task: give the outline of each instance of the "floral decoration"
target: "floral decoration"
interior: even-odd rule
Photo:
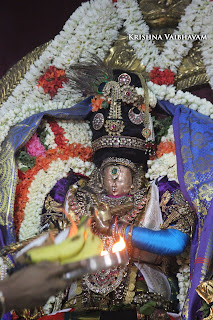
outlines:
[[[142,16],[138,7],[136,0],[118,0],[115,7],[111,0],[95,0],[92,2],[85,2],[75,11],[65,25],[63,29],[48,46],[41,56],[33,63],[23,79],[14,90],[9,98],[2,106],[0,110],[0,143],[5,139],[11,126],[38,112],[60,109],[70,107],[82,99],[81,93],[71,90],[68,83],[63,83],[63,88],[59,88],[56,95],[51,99],[50,94],[45,94],[43,88],[35,85],[37,81],[48,67],[53,65],[58,69],[62,69],[66,72],[71,69],[71,65],[83,61],[88,61],[91,56],[97,55],[103,60],[111,45],[117,38],[118,31],[122,25],[126,28],[126,33],[145,34],[149,35],[149,29]],[[183,34],[187,31],[188,34],[199,33],[202,35],[208,32],[208,41],[203,40],[201,48],[204,62],[211,85],[213,87],[212,55],[213,45],[213,38],[211,18],[213,10],[213,6],[212,2],[205,0],[192,0],[181,19],[175,34]],[[135,50],[138,57],[146,67],[146,69],[149,73],[154,67],[160,67],[161,70],[168,69],[175,73],[183,57],[187,55],[193,41],[168,40],[164,48],[163,54],[160,55],[155,45],[149,40],[140,42],[131,40],[129,43]],[[181,92],[182,100],[186,100],[186,106],[194,109],[213,118],[213,105],[204,99],[197,98],[188,92]],[[179,92],[173,87],[162,85],[157,88],[158,84],[154,84],[155,86],[149,88],[158,99],[162,94],[158,91],[167,92],[167,100],[180,100]],[[94,22],[94,16],[98,18]]]
[[[99,111],[97,110],[102,109],[102,103],[104,100],[105,99],[98,96],[94,96],[96,97],[93,97],[91,101],[92,107],[92,112]]]
[[[54,140],[57,146],[60,148],[65,145],[66,145],[66,142],[68,142],[68,138],[67,140],[64,136],[65,131],[64,130],[57,122],[58,121],[51,120],[53,121],[48,121],[49,124],[52,131],[54,135]]]
[[[68,82],[68,78],[66,77],[65,70],[59,69],[58,69],[54,66],[50,66],[42,76],[40,76],[37,82],[38,82],[38,87],[41,86],[44,90],[45,94],[49,93],[52,99],[57,93],[59,88],[63,88],[63,83],[67,83]]]
[[[4,139],[12,126],[34,114],[40,112],[65,108],[69,108],[82,99],[81,94],[71,89],[65,75],[72,68],[72,64],[89,60],[91,56],[96,55],[103,60],[111,45],[118,38],[118,30],[124,25],[128,34],[149,34],[149,28],[141,14],[136,0],[94,0],[83,3],[72,15],[65,25],[63,29],[48,46],[41,56],[32,64],[29,70],[0,109],[0,144]],[[58,179],[66,176],[71,166],[75,172],[87,175],[91,173],[93,165],[90,161],[91,151],[91,132],[88,125],[81,122],[51,121],[45,120],[42,125],[46,132],[42,139],[38,132],[19,154],[18,165],[19,182],[17,186],[17,192],[15,206],[15,216],[16,228],[20,230],[19,239],[25,239],[39,233],[40,216],[45,196],[51,189]],[[182,103],[187,107],[213,118],[213,105],[205,99],[201,99],[188,92],[177,91],[173,84],[175,75],[183,57],[187,55],[194,41],[182,40],[167,40],[161,55],[152,40],[140,41],[129,40],[129,44],[134,48],[137,56],[150,74],[152,81],[148,82],[150,107],[154,107],[159,99],[165,99],[177,105]],[[198,33],[202,35],[208,34],[208,41],[202,40],[201,50],[210,84],[213,88],[213,70],[212,66],[213,44],[212,20],[213,5],[212,0],[192,0],[181,19],[173,35]],[[146,177],[151,179],[166,175],[171,179],[177,180],[176,160],[172,127],[170,127],[167,134],[162,137],[156,153],[156,158],[148,161],[149,168]],[[179,271],[180,303],[185,295],[188,273],[188,268]],[[105,101],[94,99],[94,111],[104,107]],[[144,95],[143,88],[136,88],[139,94]]]
[[[150,80],[154,83],[160,85],[164,85],[162,84],[169,85],[174,84],[175,74],[170,69],[168,70],[166,69],[162,71],[161,72],[160,67],[153,67],[153,68],[150,72],[149,77],[150,75]]]
[[[71,89],[68,83],[63,83],[63,88],[59,88],[57,93],[52,100],[49,94],[45,94],[43,88],[36,85],[37,81],[47,68],[52,65],[59,69],[63,69],[66,73],[70,70],[72,65],[82,61],[88,61],[92,56],[96,55],[103,60],[111,45],[118,37],[118,31],[122,25],[122,20],[118,15],[117,10],[111,0],[95,0],[91,2],[84,2],[71,16],[65,24],[63,29],[48,46],[42,54],[30,67],[24,77],[13,91],[9,98],[3,104],[0,110],[0,144],[7,135],[10,127],[20,122],[26,118],[36,113],[49,110],[53,110],[71,107],[82,99],[82,94]],[[99,18],[94,20],[94,16]]]
[[[179,270],[177,274],[178,283],[179,289],[179,293],[177,296],[178,299],[180,304],[180,311],[183,308],[185,300],[189,286],[190,282],[190,246],[188,246],[184,251],[184,252],[177,256],[177,263],[179,267]]]
[[[156,157],[159,158],[162,156],[163,156],[164,153],[168,153],[173,152],[171,153],[176,154],[175,150],[175,146],[174,142],[166,140],[166,142],[162,142],[157,146]]]
[[[174,180],[178,182],[177,171],[176,154],[175,152],[174,137],[172,124],[169,128],[167,135],[162,137],[161,140],[160,144],[157,146],[156,157],[151,159],[147,161],[148,166],[148,170],[146,174],[146,177],[152,180],[156,179],[160,176],[163,176],[162,177],[166,175],[168,176],[169,180]]]
[[[41,143],[36,133],[35,133],[27,143],[26,143],[25,147],[27,152],[31,157],[35,157],[40,156],[40,155],[44,157],[45,155],[45,148]]]
[[[66,121],[65,129],[71,127],[72,135],[68,135],[69,139],[65,138],[66,133],[61,124],[64,125],[65,121],[44,120],[37,131],[42,135],[42,132],[47,131],[46,138],[50,130],[53,135],[52,144],[48,143],[48,148],[46,151],[43,145],[39,142],[40,149],[42,145],[44,153],[31,153],[32,150],[29,147],[36,137],[37,144],[40,138],[35,133],[21,151],[17,159],[19,168],[19,181],[17,185],[14,209],[14,219],[16,234],[22,240],[39,233],[40,217],[44,201],[46,195],[60,178],[66,177],[71,167],[74,172],[86,175],[90,174],[94,166],[90,161],[92,153],[91,144],[91,135],[88,123],[72,121]],[[29,165],[30,158],[34,159]],[[84,146],[81,142],[85,143]]]
[[[155,67],[159,67],[163,70],[169,68],[171,71],[176,73],[178,68],[179,67],[184,56],[186,56],[193,45],[193,43],[196,39],[181,39],[175,39],[174,36],[179,35],[187,35],[200,34],[202,43],[208,42],[202,35],[206,33],[205,27],[206,25],[206,17],[207,13],[209,17],[212,13],[212,4],[207,0],[194,0],[185,8],[185,13],[181,18],[179,23],[176,29],[173,33],[171,39],[168,39],[165,44],[162,52],[160,53],[153,41],[148,39],[138,41],[130,38],[129,43],[134,49],[137,57],[146,68],[146,72],[150,72]],[[118,12],[119,16],[123,18],[124,22],[124,26],[128,35],[134,34],[135,35],[149,35],[149,27],[146,23],[140,10],[139,5],[136,0],[118,0],[117,3]],[[210,29],[212,25],[210,20]]]

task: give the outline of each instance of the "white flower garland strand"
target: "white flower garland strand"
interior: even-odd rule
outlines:
[[[92,138],[92,132],[90,128],[89,124],[84,121],[80,121],[74,120],[70,121],[62,120],[63,121],[59,120],[61,121],[57,121],[59,126],[61,126],[64,130],[65,132],[64,137],[71,143],[70,141],[74,141],[75,143],[79,143],[83,145],[85,147],[90,146],[88,147],[92,147],[92,142],[91,144]]]
[[[59,68],[63,68],[68,71],[71,64],[87,60],[94,54],[103,59],[115,39],[116,41],[118,34],[118,30],[121,26],[122,22],[118,15],[114,5],[111,0],[92,0],[94,1],[84,3],[76,10],[67,22],[61,32],[50,44],[38,60],[31,65],[30,69],[26,74],[24,78],[14,90],[12,94],[2,106],[0,110],[0,144],[6,136],[11,126],[38,112],[50,110],[54,110],[73,106],[82,96],[78,93],[74,92],[69,88],[69,84],[63,84],[64,88],[60,89],[52,102],[49,95],[45,95],[42,87],[37,87],[36,82],[46,69],[52,64]]]
[[[167,154],[165,152],[161,157],[153,160],[147,160],[148,170],[145,176],[151,180],[157,179],[159,176],[163,176],[162,177],[167,175],[169,180],[174,180],[178,182],[177,170],[176,155],[171,152]],[[174,142],[174,139],[173,126],[171,125],[168,130],[168,131],[167,135],[162,137],[161,140],[163,142],[169,141]]]
[[[69,141],[66,143],[73,143],[73,142],[82,144],[85,147],[89,146],[90,147],[93,145],[91,144],[92,138],[92,132],[89,126],[89,124],[84,121],[72,120],[57,120],[57,124],[65,130],[64,137]],[[46,129],[47,133],[46,137],[45,138],[44,143],[50,150],[50,148],[55,149],[57,148],[57,144],[55,142],[55,137],[54,133],[51,129],[51,128],[49,124],[46,119],[45,122],[41,125]]]
[[[76,157],[74,158],[70,157],[68,160],[64,161],[59,159],[51,163],[50,167],[45,171],[42,169],[38,172],[30,186],[28,196],[29,200],[26,205],[24,213],[24,219],[21,225],[19,235],[19,241],[21,241],[32,237],[39,233],[40,227],[40,217],[44,201],[47,194],[53,187],[60,178],[66,177],[71,167],[75,173],[80,173],[84,175],[89,176],[94,168],[94,164],[88,161],[84,162],[80,158]]]
[[[157,99],[160,100],[167,100],[175,105],[182,104],[187,107],[207,116],[208,116],[213,119],[213,104],[205,99],[206,98],[200,98],[194,95],[189,92],[184,92],[180,90],[176,91],[175,87],[173,86],[159,85],[155,84],[150,81],[150,82],[147,83],[148,88],[155,94]]]
[[[162,142],[170,141],[172,142],[176,141],[174,139],[173,124],[172,126],[171,124],[169,128],[166,136],[162,136],[161,141]]]
[[[209,78],[209,82],[212,89],[213,89],[213,26],[212,22],[213,12],[213,2],[209,1],[209,4],[205,11],[205,24],[202,25],[201,32],[203,35],[207,34],[207,40],[203,40],[202,42],[201,49],[203,60],[206,70],[207,77]]]
[[[149,101],[149,103],[150,107],[154,108],[155,107],[157,103],[157,99],[155,95],[152,91],[148,89]],[[138,95],[142,95],[140,96],[144,97],[144,89],[139,87],[135,87],[136,90]]]
[[[176,155],[173,154],[173,152],[171,152],[167,154],[163,154],[160,158],[153,160],[148,160],[147,163],[149,168],[145,176],[151,180],[157,179],[158,177],[162,176],[162,177],[167,175],[169,180],[174,180],[178,183],[177,170]]]
[[[170,68],[175,74],[184,56],[187,55],[195,40],[181,40],[171,39],[167,41],[161,54],[160,54],[158,49],[155,45],[152,40],[142,40],[138,41],[129,39],[129,43],[135,50],[137,57],[146,68],[149,73],[154,67],[159,67],[162,69]],[[205,22],[205,12],[209,7],[209,0],[192,0],[185,10],[185,14],[182,16],[177,28],[172,35],[186,35],[199,34]],[[136,0],[118,0],[117,3],[118,11],[118,15],[125,20],[124,24],[127,34],[140,35],[149,35],[149,28],[143,18],[138,4]]]
[[[57,144],[55,142],[55,136],[48,122],[47,121],[46,119],[45,121],[44,126],[47,132],[47,134],[45,138],[44,143],[48,148],[48,149],[53,148],[51,149],[55,149],[57,148]]]
[[[190,282],[190,246],[188,246],[184,251],[183,253],[178,256],[177,257],[177,263],[179,266],[179,271],[177,274],[179,290],[179,294],[177,296],[178,299],[180,304],[180,311],[183,308],[185,300],[189,286]]]

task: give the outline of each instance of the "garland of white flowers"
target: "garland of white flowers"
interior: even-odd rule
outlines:
[[[204,115],[208,116],[213,119],[213,104],[205,99],[206,98],[200,98],[194,95],[189,92],[184,92],[180,90],[176,91],[176,88],[173,86],[159,85],[155,84],[150,81],[150,82],[147,83],[148,88],[155,94],[157,99],[160,100],[167,100],[175,105],[182,104],[187,107],[191,109],[195,110]]]
[[[68,143],[73,143],[73,142],[82,144],[85,147],[89,146],[90,147],[93,145],[91,144],[92,138],[92,132],[90,129],[89,124],[84,121],[76,120],[57,120],[57,123],[60,127],[64,129],[64,136],[68,141]],[[50,150],[50,148],[55,149],[57,148],[57,144],[55,142],[55,136],[47,120],[45,120],[42,125],[45,129],[47,133],[46,137],[45,138],[44,143]]]
[[[178,182],[177,170],[177,166],[176,155],[172,152],[168,153],[165,153],[159,158],[152,160],[147,160],[148,170],[145,176],[149,179],[152,180],[156,180],[159,176],[163,176],[162,177],[167,175],[169,180],[174,180]],[[162,137],[161,140],[163,142],[170,141],[174,143],[174,139],[173,126],[171,125],[168,130],[168,131],[167,135]]]
[[[176,73],[178,68],[180,65],[183,57],[187,55],[195,40],[187,40],[181,39],[181,41],[177,39],[171,39],[167,41],[161,54],[160,54],[158,49],[152,41],[147,39],[138,41],[129,39],[129,44],[134,48],[137,57],[146,68],[149,73],[154,67],[159,67],[162,69],[170,68],[170,70]],[[206,23],[205,19],[206,13],[211,7],[210,1],[206,0],[192,0],[185,10],[185,15],[182,16],[177,28],[172,35],[186,35],[199,34],[202,28]],[[136,0],[117,0],[118,16],[125,20],[124,24],[127,34],[140,35],[149,35],[149,28],[144,20],[138,4]]]
[[[40,57],[33,63],[23,79],[0,109],[0,143],[5,139],[11,126],[38,112],[53,110],[71,107],[82,98],[81,94],[70,89],[69,83],[63,84],[63,88],[59,89],[57,95],[51,101],[49,95],[45,95],[42,88],[36,86],[36,82],[50,65],[54,65],[58,68],[62,68],[67,72],[72,64],[89,60],[92,55],[97,55],[103,60],[111,45],[118,38],[118,30],[122,25],[122,19],[127,33],[134,34],[149,34],[149,29],[142,16],[135,0],[117,0],[117,10],[111,0],[94,0],[82,4],[69,19],[60,33],[50,44]],[[38,233],[40,225],[40,216],[44,200],[46,195],[60,178],[65,177],[72,166],[74,171],[89,175],[93,168],[93,163],[84,162],[78,158],[70,158],[66,161],[58,160],[51,163],[47,171],[40,170],[29,188],[29,200],[25,209],[25,216],[20,229],[20,240],[26,239]],[[174,34],[190,34],[197,33],[204,34],[208,33],[209,41],[203,41],[201,49],[208,77],[213,88],[213,71],[212,66],[213,36],[211,22],[212,2],[205,0],[192,0],[191,4],[187,7]],[[153,67],[169,68],[175,73],[182,60],[192,46],[192,41],[168,40],[161,55],[152,41],[147,40],[143,42],[129,41],[137,55],[149,72]],[[176,91],[174,86],[161,86],[148,82],[148,88],[154,94],[150,94],[152,107],[156,104],[156,98],[161,100],[165,99],[175,104],[182,104],[201,113],[210,116],[213,120],[213,105],[205,99],[201,99],[188,92]],[[172,179],[177,180],[176,165],[176,156],[172,153],[165,154],[160,158],[149,163],[150,167],[147,174],[151,179],[166,174]],[[54,135],[47,123],[46,127],[48,131],[45,142],[50,147],[55,148]],[[77,139],[78,133],[73,137],[71,131],[65,123],[60,122],[66,133],[65,137],[69,140]],[[79,141],[84,141],[84,145],[87,143],[83,136]],[[188,271],[184,269],[178,273],[185,272],[184,278]],[[166,136],[162,138],[163,142],[170,137]],[[180,301],[182,297],[184,292],[180,291]],[[41,181],[46,181],[42,186]]]
[[[126,20],[124,24],[128,32],[132,33],[136,31],[139,26],[138,23],[142,17],[137,7],[136,1],[117,1],[118,11],[115,8],[111,0],[96,0],[83,3],[73,14],[67,22],[61,32],[55,38],[40,57],[40,58],[33,63],[23,79],[0,109],[0,143],[5,139],[11,126],[38,112],[60,109],[70,107],[81,99],[81,94],[70,89],[69,83],[63,84],[64,88],[59,89],[57,94],[51,102],[49,95],[45,95],[42,88],[36,86],[36,81],[45,70],[52,64],[59,68],[63,68],[67,71],[71,64],[87,60],[94,54],[103,59],[111,44],[118,37],[118,30],[122,25],[122,19]],[[193,32],[199,32],[200,28],[204,31],[203,15],[207,13],[208,20],[209,24],[207,28],[209,31],[212,39],[211,25],[210,20],[212,9],[212,4],[206,0],[193,0],[191,4],[186,8],[186,13],[183,17],[179,25],[179,33],[189,31],[189,17],[192,17]],[[173,65],[177,59],[173,53],[173,49],[169,48],[176,42],[173,40],[167,42],[165,49],[167,53],[159,57],[157,48],[153,44],[150,47],[150,41],[145,42],[145,48],[141,47],[140,42],[134,41],[132,44],[138,54],[140,59],[144,58],[154,62],[154,66],[159,59],[163,68],[163,59],[166,59],[168,66]],[[213,49],[212,41],[204,41],[203,43],[206,50],[203,49],[203,55],[207,69],[207,73],[210,77],[210,83],[212,83],[212,67],[211,53]],[[143,20],[141,32],[148,34],[148,27]],[[181,51],[179,46],[185,41],[178,41],[178,55]],[[197,108],[198,101],[193,103],[195,108]],[[144,64],[149,61],[142,60]],[[191,41],[186,41],[189,46]]]
[[[70,121],[62,120],[63,121],[59,120],[61,121],[57,121],[58,125],[62,127],[64,130],[65,131],[64,136],[69,142],[72,141],[76,142],[74,143],[79,143],[87,147],[87,146],[92,147],[92,132],[89,126],[89,124],[84,121],[80,121],[74,120]]]
[[[51,163],[50,167],[45,171],[42,169],[37,173],[34,179],[29,188],[28,196],[29,200],[26,204],[24,218],[20,228],[19,237],[20,241],[27,239],[34,236],[39,233],[40,227],[40,218],[44,201],[47,194],[53,187],[60,178],[66,177],[71,167],[75,173],[80,173],[89,176],[94,168],[94,164],[88,161],[84,162],[80,158],[76,157],[70,157],[69,159],[64,161],[59,159]]]
[[[179,267],[179,269],[177,275],[179,289],[179,293],[177,296],[178,299],[180,304],[180,311],[183,308],[185,300],[189,286],[190,282],[190,246],[189,246],[184,250],[185,251],[178,256],[177,257],[177,263]]]
[[[48,110],[52,110],[66,108],[72,106],[81,99],[81,94],[70,89],[69,83],[63,84],[63,88],[58,90],[58,94],[54,97],[54,101],[50,101],[49,95],[46,95],[41,87],[37,87],[36,83],[38,79],[50,65],[54,65],[58,68],[62,68],[68,71],[71,65],[83,61],[88,61],[92,55],[97,55],[103,60],[112,43],[117,39],[118,31],[122,24],[121,18],[118,17],[116,8],[111,0],[94,0],[92,1],[83,3],[72,15],[65,25],[62,31],[55,38],[43,53],[38,60],[33,63],[24,78],[14,90],[9,98],[2,106],[0,110],[0,144],[6,136],[11,126],[36,113]]]
[[[57,144],[55,142],[55,136],[48,122],[47,121],[46,119],[44,125],[44,126],[47,133],[47,134],[44,140],[44,145],[45,145],[49,148],[47,149],[53,148],[51,149],[55,149],[57,148]]]

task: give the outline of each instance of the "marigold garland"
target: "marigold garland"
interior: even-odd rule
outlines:
[[[73,143],[73,144],[64,145],[59,148],[61,149],[50,149],[46,151],[46,157],[40,156],[36,157],[35,166],[27,171],[24,176],[24,180],[20,181],[17,185],[16,192],[16,196],[14,210],[14,220],[16,235],[18,234],[21,224],[24,218],[24,211],[26,204],[29,200],[28,196],[28,191],[31,184],[39,170],[47,170],[52,162],[58,159],[67,160],[71,157],[79,157],[83,161],[90,161],[92,154],[92,149],[89,147],[85,147],[80,144]]]
[[[176,154],[175,147],[175,146],[174,142],[166,140],[166,142],[162,142],[157,146],[156,157],[159,158],[165,154],[172,152],[174,154]]]

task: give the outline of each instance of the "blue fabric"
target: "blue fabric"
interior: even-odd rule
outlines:
[[[210,118],[195,111],[180,105],[175,106],[167,101],[160,101],[159,104],[163,109],[174,116],[173,123],[177,161],[177,168],[179,181],[181,190],[186,199],[194,208],[198,217],[198,222],[191,246],[191,261],[190,265],[191,275],[191,282],[186,301],[182,313],[182,319],[186,320],[191,319],[195,319],[198,315],[198,311],[200,307],[200,299],[196,291],[196,287],[203,281],[208,278],[208,274],[211,273],[211,262],[213,258],[213,231],[212,227],[213,223],[213,122]]]
[[[176,255],[182,253],[185,248],[189,240],[189,235],[185,234],[178,230],[174,229],[160,230],[156,231],[145,228],[138,227],[134,227],[132,234],[132,245],[138,249],[147,251],[158,254],[165,255]],[[128,240],[128,232],[130,227],[128,226],[125,232],[125,239]]]

